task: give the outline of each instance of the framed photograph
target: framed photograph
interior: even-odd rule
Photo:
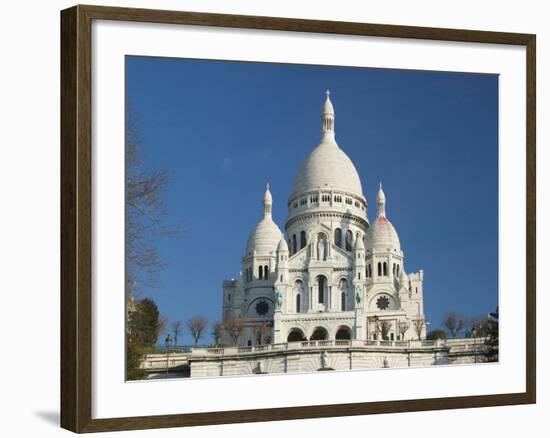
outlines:
[[[536,363],[535,215],[535,35],[483,31],[88,6],[76,6],[61,12],[61,426],[77,433],[535,403]]]

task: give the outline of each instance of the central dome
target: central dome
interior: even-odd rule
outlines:
[[[356,169],[350,158],[341,150],[333,139],[324,139],[325,141],[318,145],[309,155],[303,163],[294,182],[293,191],[293,196],[302,193],[323,188],[340,190],[361,196],[363,196],[361,182]]]
[[[320,144],[313,150],[302,164],[294,182],[292,197],[307,192],[322,189],[337,190],[363,197],[361,181],[354,165],[350,159],[339,147],[335,140],[334,123],[334,109],[327,89],[327,97],[323,108],[322,121],[322,139]]]

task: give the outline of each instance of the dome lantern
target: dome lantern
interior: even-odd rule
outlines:
[[[272,211],[272,204],[273,202],[271,193],[269,189],[269,183],[267,183],[266,186],[266,190],[264,196],[263,202],[264,210],[264,216],[268,216],[271,217]]]
[[[334,138],[335,133],[334,132],[334,108],[330,99],[330,90],[327,89],[326,93],[326,99],[323,107],[322,120],[322,127],[323,137],[327,137]]]

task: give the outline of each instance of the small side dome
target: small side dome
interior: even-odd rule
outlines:
[[[278,226],[274,223],[270,217],[268,218],[264,217],[256,226],[252,232],[247,242],[246,249],[246,255],[254,255],[255,252],[258,255],[268,255],[273,253],[277,250],[279,242],[280,242],[282,233]]]
[[[268,184],[264,193],[263,206],[263,216],[252,232],[247,242],[246,249],[246,256],[257,254],[260,255],[268,255],[275,252],[282,237],[282,232],[272,219],[272,198]]]
[[[371,225],[367,231],[366,240],[366,244],[367,248],[372,249],[376,248],[383,249],[391,248],[400,251],[400,243],[398,235],[395,229],[389,220],[383,216],[379,216]]]
[[[288,252],[289,250],[288,245],[286,241],[282,235],[277,248],[277,250],[280,252]]]
[[[376,220],[372,223],[367,232],[366,239],[366,245],[368,249],[390,249],[400,251],[400,243],[398,235],[395,229],[389,220],[387,219],[385,210],[386,198],[382,188],[382,184],[380,182],[380,188],[377,195],[377,202],[378,210]]]

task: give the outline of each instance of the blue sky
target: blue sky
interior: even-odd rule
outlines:
[[[203,315],[213,322],[221,317],[222,280],[238,277],[247,237],[261,216],[263,191],[268,180],[274,200],[274,219],[282,230],[286,219],[286,205],[298,167],[320,140],[321,112],[325,89],[330,88],[335,110],[336,141],[356,165],[369,206],[369,218],[373,219],[378,181],[383,181],[387,202],[387,214],[400,236],[407,272],[425,271],[425,311],[431,329],[440,327],[443,313],[452,309],[470,316],[484,315],[495,308],[498,298],[498,75],[212,61],[159,58],[127,57],[127,97],[143,141],[143,153],[147,167],[166,169],[173,175],[166,193],[167,222],[184,224],[184,232],[177,239],[157,238],[153,242],[168,265],[160,276],[160,287],[148,292],[168,319],[184,321],[195,315]],[[191,343],[190,335],[184,334],[182,343]]]

